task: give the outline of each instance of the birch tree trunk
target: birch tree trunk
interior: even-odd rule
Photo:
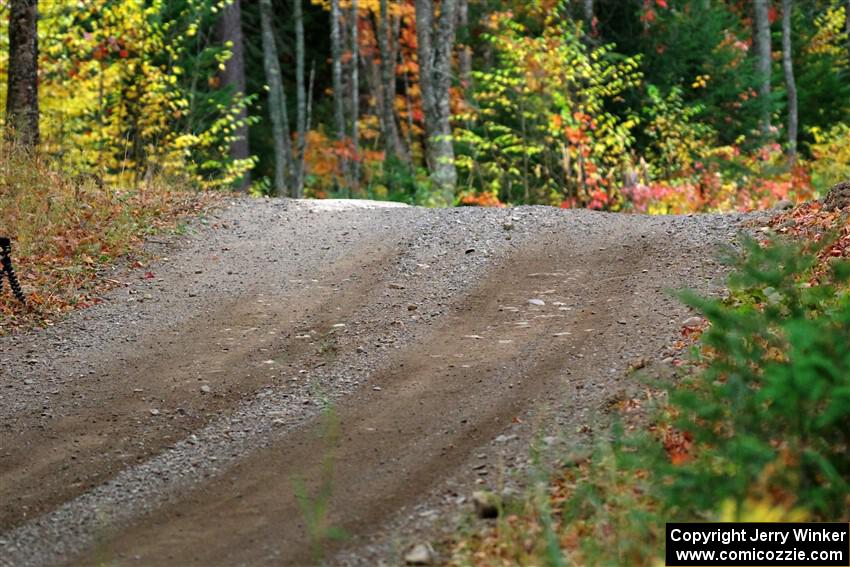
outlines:
[[[787,125],[788,137],[788,146],[787,150],[788,156],[792,163],[796,160],[798,128],[798,109],[797,92],[793,68],[791,33],[791,18],[793,6],[793,0],[782,0],[782,47],[783,67],[786,83],[788,106],[788,121]]]
[[[9,54],[7,84],[6,117],[6,124],[10,126],[17,142],[28,148],[34,148],[39,144],[39,128],[38,79],[38,47],[37,24],[38,15],[37,0],[12,0],[11,4],[8,28],[9,38]]]
[[[440,205],[449,205],[453,201],[457,178],[452,140],[449,89],[451,82],[451,64],[453,46],[455,38],[456,10],[456,0],[443,0],[436,31],[433,24],[434,17],[433,0],[415,0],[416,26],[420,80],[420,87],[425,118],[426,144],[426,157],[431,179],[437,191],[436,197]]]
[[[351,75],[351,107],[350,111],[351,125],[351,140],[354,159],[350,165],[352,189],[355,192],[359,190],[360,163],[359,154],[359,130],[358,126],[359,110],[359,44],[358,29],[359,13],[358,0],[352,0],[351,11],[351,59],[350,63]]]
[[[754,0],[754,29],[755,33],[754,42],[756,57],[756,68],[759,84],[759,95],[761,106],[761,121],[760,125],[763,136],[766,140],[771,137],[771,105],[770,101],[771,89],[771,44],[769,14],[769,0]]]
[[[409,159],[399,136],[395,112],[396,84],[395,67],[395,51],[390,47],[391,21],[388,8],[388,0],[380,0],[380,20],[377,31],[380,55],[381,89],[381,111],[383,132],[386,146],[386,154],[388,159],[394,157],[408,163]]]
[[[331,32],[332,79],[334,112],[334,119],[337,141],[340,147],[344,145],[346,138],[346,125],[344,105],[345,101],[343,82],[342,47],[341,27],[342,19],[342,13],[340,7],[340,0],[331,0]],[[348,180],[348,163],[344,156],[340,156],[340,167],[344,179]]]
[[[292,187],[292,196],[296,198],[303,198],[304,182],[304,170],[305,160],[307,117],[307,100],[305,80],[305,50],[304,27],[302,5],[302,0],[294,0],[294,9],[293,14],[295,22],[296,50],[296,95],[297,105],[296,128],[296,151],[293,157],[294,163],[294,171]]]
[[[458,0],[458,29],[461,31],[463,40],[458,50],[458,63],[461,85],[463,88],[467,99],[471,99],[472,79],[472,49],[469,43],[470,41],[468,14],[468,0]]]
[[[221,75],[222,84],[226,87],[232,87],[234,93],[243,98],[246,94],[246,84],[244,68],[244,44],[241,21],[241,0],[234,0],[232,4],[226,6],[218,23],[218,35],[221,43],[230,43],[232,55],[225,64],[225,68]],[[235,138],[230,145],[230,157],[235,160],[244,160],[250,158],[250,149],[248,137],[247,108],[243,106],[238,115],[239,125],[235,132]],[[247,191],[251,183],[251,177],[250,172],[246,172],[239,185],[240,190]]]
[[[585,32],[589,39],[593,34],[594,4],[594,0],[583,0],[583,17],[585,24]]]
[[[275,152],[275,166],[274,193],[278,196],[287,196],[287,187],[291,174],[292,155],[290,142],[285,93],[283,87],[279,61],[272,23],[272,11],[271,0],[260,0],[261,31],[264,60],[264,68],[269,89],[268,102]]]

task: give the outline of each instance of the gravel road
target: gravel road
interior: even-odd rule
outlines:
[[[591,440],[611,402],[635,386],[625,369],[640,358],[662,358],[689,313],[666,290],[686,287],[716,293],[725,272],[716,260],[716,248],[736,239],[742,215],[647,217],[539,207],[430,210],[363,203],[244,199],[193,225],[191,235],[147,245],[161,260],[144,270],[117,271],[109,276],[127,284],[109,293],[105,302],[40,332],[0,338],[0,566],[109,564],[159,566],[304,565],[315,561],[319,550],[328,564],[396,563],[409,539],[447,527],[479,486],[498,487],[503,477],[521,473],[528,460],[528,439],[544,430],[568,445]],[[341,542],[316,536],[324,525],[343,529],[350,537]]]

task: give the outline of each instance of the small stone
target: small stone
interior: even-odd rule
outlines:
[[[682,322],[683,326],[691,328],[697,328],[701,326],[703,322],[702,318],[698,316],[694,316],[686,319]]]
[[[410,304],[407,306],[407,310],[410,311],[414,311],[418,309],[418,306],[415,304]]]
[[[161,412],[157,409],[150,409],[149,411],[152,416],[158,416],[160,413]]]
[[[373,391],[382,391],[382,388],[379,386],[375,386],[371,389],[373,389]]]
[[[401,284],[393,282],[392,282],[387,285],[391,289],[401,290],[405,289],[405,286]]]
[[[541,299],[535,298],[527,300],[529,301],[527,302],[532,305],[539,306],[544,306],[546,302]]]
[[[200,386],[200,391],[203,393],[209,393],[211,392],[211,388],[209,385],[205,384]]]
[[[498,496],[490,491],[473,491],[472,500],[476,514],[479,518],[486,519],[496,518],[499,514],[500,500]]]
[[[782,199],[775,204],[774,209],[779,210],[786,210],[794,208],[794,203],[787,199]]]
[[[493,440],[497,443],[507,443],[505,442],[511,441],[517,438],[517,436],[515,435],[506,435],[502,434],[498,436]]]
[[[419,543],[410,548],[408,552],[405,554],[404,559],[406,565],[432,565],[435,561],[435,553],[432,546],[428,543]]]

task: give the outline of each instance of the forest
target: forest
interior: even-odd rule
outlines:
[[[289,197],[365,197],[436,206],[529,204],[659,213],[755,209],[816,196],[850,175],[850,6],[844,0],[589,0],[481,1],[299,0],[98,0],[41,2],[7,1],[0,8],[11,33],[0,35],[0,81],[13,80],[19,87],[0,91],[2,116],[23,143],[36,145],[58,170],[110,188],[136,188],[155,179],[197,188],[226,188]]]

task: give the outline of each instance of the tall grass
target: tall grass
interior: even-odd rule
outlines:
[[[139,247],[145,236],[168,229],[183,215],[200,212],[217,200],[215,195],[199,193],[188,186],[176,186],[154,181],[135,189],[102,186],[96,178],[71,175],[58,169],[55,162],[49,158],[0,141],[0,234],[13,239],[13,257],[25,292],[29,295],[32,311],[25,312],[4,294],[0,296],[0,335],[13,328],[50,323],[62,312],[97,302],[99,293],[110,283],[97,275],[102,269]]]

